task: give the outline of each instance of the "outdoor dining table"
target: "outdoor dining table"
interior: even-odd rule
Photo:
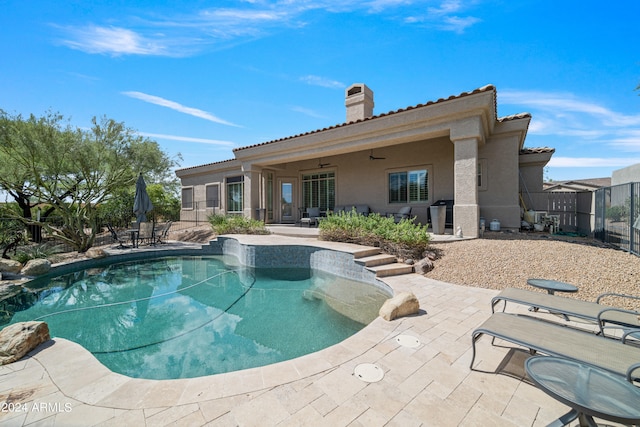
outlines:
[[[138,241],[139,229],[129,229],[125,231],[130,234],[133,248],[137,248],[138,246]]]
[[[583,363],[567,359],[547,356],[535,356],[528,359],[525,363],[526,372],[533,383],[544,392],[555,399],[572,408],[569,412],[547,426],[550,427],[560,427],[568,424],[577,418],[581,427],[587,426],[592,427],[597,426],[593,417],[624,424],[640,424],[640,389],[622,377]]]

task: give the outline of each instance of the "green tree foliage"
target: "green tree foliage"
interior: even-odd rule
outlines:
[[[32,115],[27,119],[17,116],[13,117],[0,110],[0,187],[12,197],[21,209],[23,222],[33,227],[44,227],[51,236],[69,244],[80,252],[84,252],[91,247],[97,233],[101,230],[100,205],[107,204],[118,196],[129,195],[133,200],[133,189],[139,172],[148,175],[148,179],[165,184],[175,189],[178,185],[172,177],[171,168],[177,165],[176,161],[167,157],[156,143],[140,136],[123,124],[104,117],[100,120],[93,118],[91,130],[73,129],[58,113],[48,113],[45,117],[38,118]],[[42,216],[33,218],[32,212],[35,205],[45,207]],[[53,215],[59,220],[55,224],[47,219]]]

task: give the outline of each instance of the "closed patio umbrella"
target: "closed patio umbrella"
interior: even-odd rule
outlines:
[[[146,190],[146,184],[143,177],[141,172],[136,183],[136,189],[134,201],[133,212],[136,216],[138,224],[146,221],[146,213],[152,210],[153,206],[148,194]]]

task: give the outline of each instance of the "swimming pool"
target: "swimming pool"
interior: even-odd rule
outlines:
[[[29,320],[42,320],[48,323],[52,336],[65,338],[79,343],[112,371],[139,378],[158,379],[190,378],[256,367],[287,360],[331,346],[354,334],[375,318],[380,306],[391,295],[380,287],[344,278],[313,268],[250,267],[237,264],[234,259],[223,256],[182,256],[117,264],[30,282],[28,291],[32,299],[11,317],[11,323]]]

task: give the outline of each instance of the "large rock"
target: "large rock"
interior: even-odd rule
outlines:
[[[33,259],[28,261],[26,265],[22,268],[21,274],[25,276],[37,276],[42,275],[48,273],[51,269],[51,262],[46,259]]]
[[[13,324],[6,327],[0,332],[0,366],[17,361],[40,344],[50,340],[49,330],[48,325],[44,322],[34,321]]]
[[[99,259],[104,258],[108,256],[108,254],[104,249],[100,248],[90,248],[90,249],[86,251],[86,256],[89,258],[95,259]]]
[[[13,260],[0,258],[0,272],[3,272],[12,273],[16,274],[20,272],[22,268],[22,264],[20,262]]]
[[[416,296],[412,293],[403,292],[385,301],[385,302],[379,311],[379,316],[388,321],[394,320],[394,319],[418,313],[420,308],[419,306],[419,302]]]

